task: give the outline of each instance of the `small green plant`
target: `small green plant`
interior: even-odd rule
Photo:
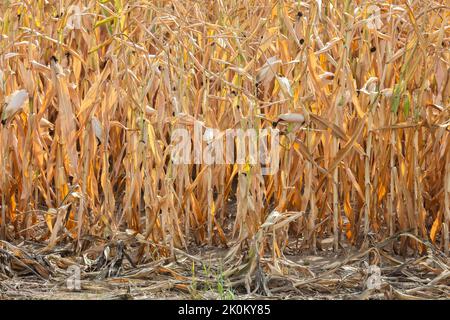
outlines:
[[[197,288],[197,279],[195,273],[195,263],[193,260],[191,269],[192,275],[192,281],[189,287],[189,290],[192,298],[194,299],[198,299],[200,298],[199,295]]]
[[[193,261],[191,270],[192,274],[192,282],[190,286],[190,293],[193,299],[201,299],[211,294],[215,297],[220,300],[234,300],[235,296],[234,292],[231,287],[229,281],[225,277],[222,269],[222,265],[219,265],[219,268],[216,273],[212,268],[210,264],[202,263],[203,275],[204,279],[200,280],[201,284],[199,287],[199,280],[196,275],[195,264]]]
[[[228,285],[226,283],[227,280],[224,278],[222,270],[220,270],[220,272],[217,277],[217,291],[221,300],[234,300],[235,296],[232,288]]]

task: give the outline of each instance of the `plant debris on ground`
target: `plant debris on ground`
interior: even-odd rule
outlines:
[[[450,201],[450,34],[448,2],[443,0],[375,1],[223,0],[219,1],[79,0],[5,0],[0,3],[0,298],[194,298],[403,299],[449,299]],[[204,152],[216,152],[217,142],[227,130],[268,130],[267,147],[277,154],[268,175],[266,166],[247,154],[242,161],[210,162],[203,156],[186,163],[173,162],[180,132]],[[250,150],[248,140],[234,139],[233,150]]]

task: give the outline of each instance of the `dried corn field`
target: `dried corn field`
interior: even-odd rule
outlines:
[[[122,283],[133,283],[136,297],[153,297],[166,290],[207,298],[208,283],[219,283],[235,294],[306,298],[449,298],[450,158],[450,8],[447,1],[356,1],[220,0],[216,1],[110,0],[5,0],[0,3],[0,196],[0,297],[33,296],[33,287],[39,296],[52,280],[63,288],[72,266],[79,266],[83,291],[120,289]],[[279,140],[267,146],[277,151],[276,170],[264,174],[264,165],[247,156],[240,162],[199,161],[175,164],[172,158],[178,142],[172,138],[182,128],[194,146],[208,153],[212,141],[209,133],[237,129],[267,130]],[[378,267],[379,287],[367,286],[372,266]],[[236,148],[246,149],[245,140],[236,139]],[[30,292],[17,289],[23,281]]]

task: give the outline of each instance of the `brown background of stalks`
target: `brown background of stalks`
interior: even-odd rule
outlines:
[[[292,1],[47,1],[31,1],[2,1],[0,27],[1,109],[7,108],[7,98],[16,90],[26,89],[30,99],[0,126],[1,237],[8,239],[31,239],[44,242],[48,249],[70,240],[82,246],[84,237],[113,238],[125,230],[159,246],[142,248],[140,256],[160,250],[159,254],[169,254],[172,247],[185,248],[193,243],[221,246],[241,245],[272,226],[274,236],[257,250],[280,256],[289,238],[301,239],[301,247],[313,250],[330,241],[337,250],[340,244],[365,245],[370,240],[379,241],[406,230],[418,238],[403,238],[393,247],[400,253],[425,252],[423,241],[430,241],[448,253],[450,220],[449,71],[449,9],[445,1],[390,1],[379,2],[382,25],[379,30],[367,28],[369,1],[327,1],[319,8],[314,0],[303,3]],[[306,123],[299,129],[279,125],[286,130],[281,139],[280,170],[273,176],[262,176],[260,165],[171,165],[171,131],[195,119],[217,129],[270,127],[282,113],[303,113]],[[70,29],[68,5],[82,7],[82,29]],[[292,97],[284,89],[273,73],[290,81]],[[51,56],[57,57],[60,68],[51,64]]]

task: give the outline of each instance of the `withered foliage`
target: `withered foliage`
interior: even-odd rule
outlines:
[[[348,1],[274,1],[270,0],[168,1],[20,0],[0,3],[0,151],[1,237],[7,241],[30,240],[44,244],[43,253],[69,243],[80,253],[94,244],[93,238],[106,241],[126,236],[138,238],[139,247],[135,261],[169,256],[194,244],[230,248],[229,258],[247,248],[251,258],[269,254],[276,262],[289,247],[289,240],[295,239],[299,251],[346,247],[365,248],[402,232],[411,236],[399,236],[389,243],[396,254],[425,253],[430,245],[448,254],[450,218],[450,94],[449,7],[446,1]],[[222,130],[277,127],[281,130],[279,170],[272,175],[262,175],[261,164],[172,164],[172,131],[183,126],[193,133],[194,121],[201,121],[205,126]],[[270,272],[283,274],[283,268],[274,263]]]

